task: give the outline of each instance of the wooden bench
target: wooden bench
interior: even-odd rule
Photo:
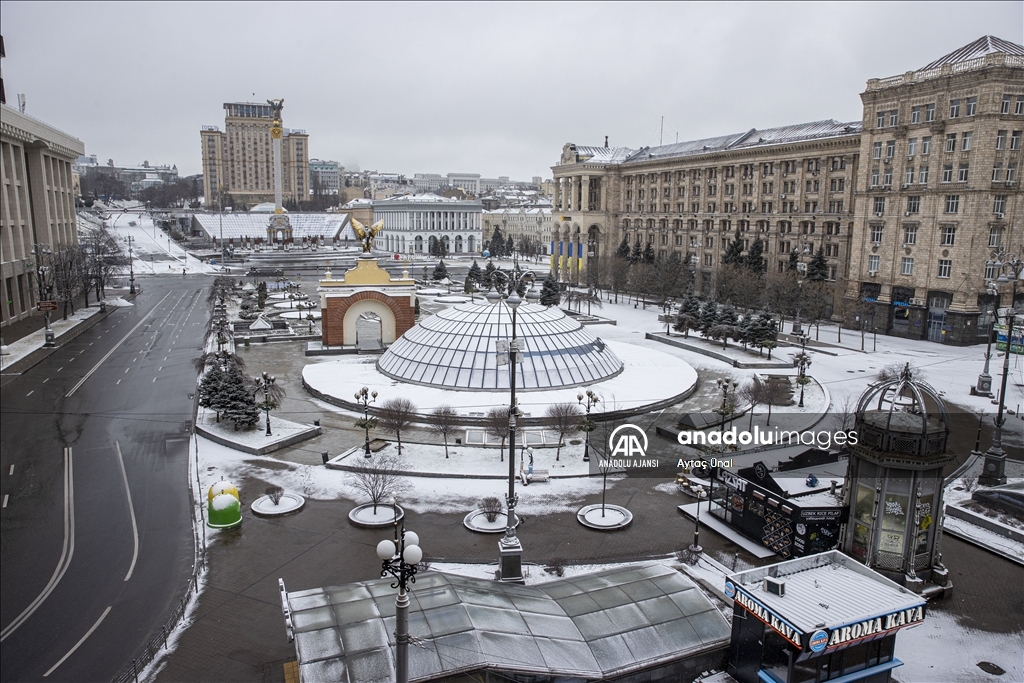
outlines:
[[[532,473],[526,474],[530,482],[547,482],[550,478],[550,474],[548,469],[539,469],[535,468]]]

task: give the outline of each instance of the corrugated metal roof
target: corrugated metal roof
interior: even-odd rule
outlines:
[[[830,629],[862,621],[866,619],[926,604],[923,598],[837,551],[828,552],[796,559],[731,575],[728,579],[804,632],[811,632],[822,627]],[[785,583],[785,596],[781,597],[763,590],[762,583],[765,576],[773,576]]]
[[[600,146],[577,146],[576,151],[581,163],[592,163],[611,164],[622,163],[635,151],[625,147],[616,147],[608,148]]]
[[[211,214],[195,213],[195,220],[209,237],[231,239],[243,238],[266,239],[269,220],[272,214],[262,213],[239,213]],[[348,238],[356,239],[349,223],[348,213],[320,214],[287,213],[295,239],[321,237],[329,240]]]
[[[940,67],[944,65],[958,63],[996,53],[1005,53],[1013,55],[1024,56],[1024,46],[1019,45],[991,35],[986,35],[956,50],[925,66],[920,70],[927,70]]]
[[[862,127],[859,121],[843,123],[830,119],[828,120],[796,124],[761,130],[755,128],[745,132],[639,149],[621,163],[626,163],[714,153],[735,149],[745,149],[765,145],[787,144],[801,141],[856,134],[861,132]]]

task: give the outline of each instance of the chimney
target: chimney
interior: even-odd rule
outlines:
[[[609,137],[607,134],[605,137],[604,147],[607,148],[609,147]]]

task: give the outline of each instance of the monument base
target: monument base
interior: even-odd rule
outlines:
[[[510,543],[505,539],[499,542],[499,565],[498,580],[505,583],[517,583],[521,584],[525,583],[522,573],[522,556],[523,548],[517,537]]]

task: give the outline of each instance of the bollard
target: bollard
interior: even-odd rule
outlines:
[[[329,453],[327,452],[323,452],[321,453],[323,464],[325,465],[328,463],[329,459]]]

